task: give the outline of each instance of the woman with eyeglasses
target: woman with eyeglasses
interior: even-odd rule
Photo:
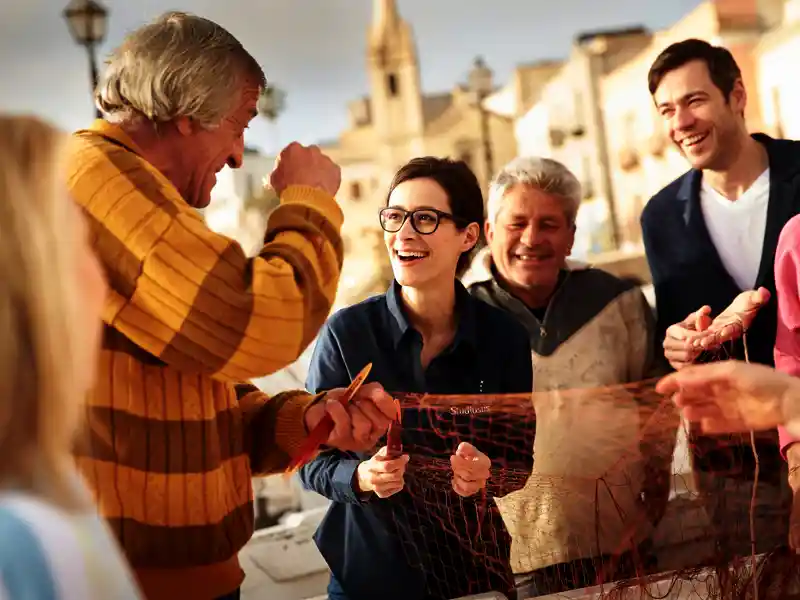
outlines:
[[[442,411],[425,408],[424,403],[402,410],[401,451],[382,440],[373,455],[326,450],[300,470],[303,485],[333,501],[314,538],[332,572],[327,596],[332,600],[440,600],[495,590],[514,598],[514,582],[510,564],[510,538],[492,498],[522,488],[531,472],[534,429],[532,410],[517,413],[490,411],[491,396],[487,400]],[[455,275],[465,267],[482,231],[483,201],[480,185],[466,163],[423,156],[401,167],[390,185],[387,203],[378,216],[395,279],[386,293],[340,311],[328,320],[316,343],[306,385],[310,391],[317,392],[348,384],[367,363],[373,364],[368,380],[380,382],[388,392],[451,394],[529,394],[533,387],[529,335],[513,316],[471,297]]]

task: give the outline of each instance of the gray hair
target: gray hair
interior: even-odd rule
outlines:
[[[575,175],[563,164],[552,159],[539,157],[518,157],[505,165],[490,183],[487,205],[488,219],[490,223],[495,223],[502,206],[503,199],[509,190],[518,185],[528,185],[548,194],[552,194],[562,200],[566,217],[569,224],[574,226],[582,196],[581,184]]]
[[[119,47],[106,60],[106,67],[95,94],[96,104],[103,113],[114,120],[122,120],[140,115],[156,123],[169,121],[179,117],[188,117],[207,128],[214,128],[236,106],[243,81],[249,78],[262,89],[266,84],[264,73],[258,63],[227,30],[212,21],[186,13],[172,11],[130,33]]]

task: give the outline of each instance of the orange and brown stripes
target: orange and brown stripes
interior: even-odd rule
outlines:
[[[196,421],[214,419],[217,413],[227,410],[235,405],[235,394],[232,387],[221,382],[208,379],[199,374],[184,373],[156,364],[146,364],[136,355],[127,354],[121,350],[113,351],[103,350],[100,355],[99,374],[95,387],[88,401],[92,409],[107,408],[125,412],[133,416],[149,419],[173,421]]]
[[[319,315],[327,316],[333,301],[341,265],[342,247],[338,227],[342,218],[338,206],[318,190],[287,190],[287,204],[279,210],[277,222],[284,220],[293,224],[292,243],[280,242],[279,246],[292,249],[273,253],[283,262],[281,273],[259,274],[253,263],[265,258],[247,259],[237,243],[212,233],[182,200],[168,181],[136,154],[106,140],[119,132],[106,127],[101,136],[96,133],[82,134],[86,154],[94,154],[95,170],[116,174],[105,187],[82,194],[78,184],[89,177],[85,173],[79,182],[73,182],[73,194],[98,223],[102,221],[106,248],[112,254],[104,262],[114,264],[121,242],[128,250],[126,268],[110,277],[116,292],[130,302],[114,315],[116,327],[141,347],[182,370],[201,367],[234,381],[264,375],[266,363],[270,372],[291,362],[312,339],[307,330],[319,328]],[[274,326],[276,321],[286,328],[285,343],[275,343]],[[256,326],[250,316],[260,315],[263,321]],[[328,242],[318,248],[320,236]],[[300,230],[315,233],[303,237]],[[141,260],[139,268],[130,263]]]
[[[78,463],[134,567],[169,568],[214,565],[236,556],[253,531],[251,475],[253,467],[260,473],[283,471],[294,448],[307,436],[303,415],[314,399],[303,391],[269,397],[249,386],[238,397],[232,383],[271,373],[295,361],[330,311],[342,262],[341,211],[334,201],[318,190],[289,188],[278,216],[285,227],[270,234],[265,256],[248,259],[237,243],[210,231],[164,176],[136,154],[135,145],[115,126],[98,122],[92,131],[79,134],[74,140],[68,178],[71,193],[88,215],[95,246],[113,287],[103,312],[106,324],[96,387],[88,401],[86,431],[77,449]]]
[[[275,473],[283,471],[297,453],[308,434],[303,424],[306,410],[322,396],[314,396],[302,391],[293,391],[282,393],[270,398],[253,386],[236,386],[239,393],[239,403],[245,419],[245,446],[251,458],[251,467],[255,475]]]
[[[127,518],[146,525],[169,527],[202,526],[216,526],[240,506],[250,503],[252,492],[248,459],[243,454],[235,458],[227,460],[214,470],[202,473],[175,473],[169,474],[149,472],[91,458],[81,457],[77,459],[79,467],[96,494],[103,515],[107,518]],[[123,492],[121,499],[117,492]]]
[[[178,569],[196,566],[210,565],[224,561],[236,555],[252,536],[254,516],[252,502],[239,507],[214,526],[163,527],[144,524],[128,518],[108,518],[107,521],[118,540],[125,540],[124,548],[127,559],[137,568],[167,568]]]
[[[217,413],[213,419],[203,420],[169,420],[147,419],[122,411],[105,408],[91,407],[87,414],[89,427],[76,446],[75,455],[114,463],[144,472],[166,474],[193,474],[209,472],[225,462],[245,453],[242,431],[242,415],[239,407]],[[118,433],[124,431],[124,438]]]
[[[311,263],[300,251],[290,246],[275,242],[268,244],[269,251],[277,254],[284,260],[290,263],[296,273],[297,280],[306,291],[303,297],[304,303],[302,314],[306,317],[302,319],[303,330],[298,354],[302,352],[313,340],[327,317],[332,303],[332,298],[328,301],[323,290],[317,286],[319,279],[315,272]]]

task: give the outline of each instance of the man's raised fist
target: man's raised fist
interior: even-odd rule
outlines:
[[[294,142],[283,149],[278,156],[273,170],[270,176],[270,184],[280,196],[286,188],[292,185],[302,185],[317,188],[335,197],[341,184],[341,169],[315,145],[307,146]]]

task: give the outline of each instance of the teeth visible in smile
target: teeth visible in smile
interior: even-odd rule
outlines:
[[[682,141],[682,145],[687,146],[693,145],[703,140],[709,134],[705,133],[703,134],[696,134],[683,139]]]
[[[426,254],[421,252],[404,252],[398,251],[397,254],[400,258],[423,258],[427,255]]]

